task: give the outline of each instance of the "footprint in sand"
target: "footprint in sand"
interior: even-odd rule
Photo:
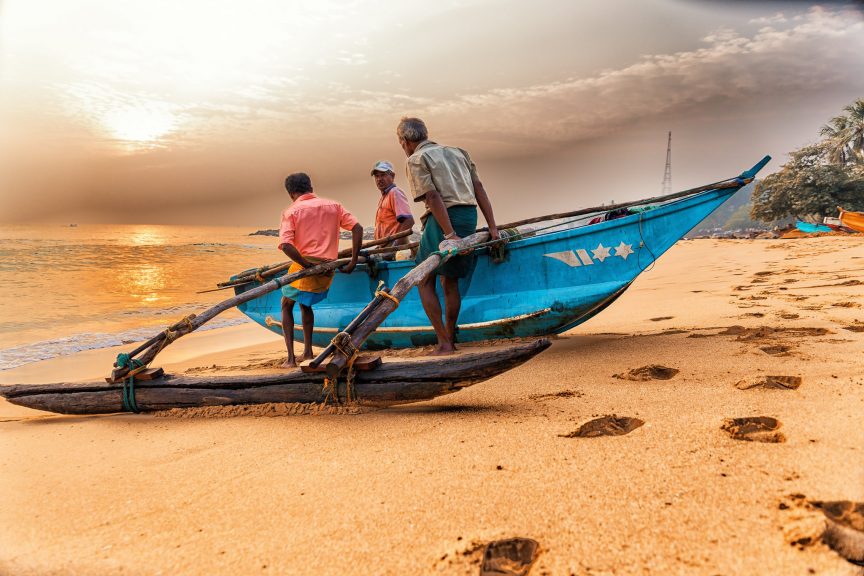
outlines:
[[[615,374],[612,376],[615,378],[636,381],[661,380],[669,380],[679,373],[678,369],[667,367],[660,365],[652,364],[638,368],[632,369],[625,373]]]
[[[754,381],[742,380],[735,384],[736,388],[743,390],[747,390],[756,388],[786,390],[793,390],[799,388],[802,383],[802,378],[797,376],[765,376]]]
[[[825,530],[822,535],[823,542],[848,561],[859,566],[864,566],[864,503],[847,501],[808,501],[811,505],[822,512],[826,518]]]
[[[491,542],[486,546],[480,571],[480,576],[527,576],[539,554],[539,543],[529,538],[511,538]]]
[[[650,321],[655,322],[669,320],[675,318],[672,316],[661,316],[663,317],[659,317],[651,318]]]
[[[563,398],[580,397],[584,396],[584,393],[578,390],[565,390],[560,392],[541,394],[537,394],[529,395],[529,399],[534,400],[547,400],[557,398]]]
[[[855,332],[864,332],[864,324],[853,324],[855,325],[847,326],[843,327],[844,330]]]
[[[756,417],[726,418],[720,428],[729,434],[731,438],[738,440],[762,442],[769,443],[780,443],[785,442],[786,438],[779,429],[782,424],[780,421],[774,418],[765,416],[754,416]]]
[[[594,419],[582,425],[576,431],[558,436],[568,438],[580,437],[585,438],[604,436],[618,436],[627,434],[644,425],[644,421],[640,419],[627,417],[618,417],[613,414]]]
[[[718,334],[725,335],[737,336],[736,340],[743,341],[764,340],[780,336],[785,336],[797,338],[822,336],[834,333],[829,330],[824,328],[800,327],[777,327],[763,326],[755,328],[748,328],[738,325],[733,325]]]
[[[774,356],[786,356],[792,348],[791,346],[783,345],[770,345],[768,346],[761,346],[760,349],[767,354]]]

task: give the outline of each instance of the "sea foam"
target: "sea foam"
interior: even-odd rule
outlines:
[[[0,350],[0,371],[7,370],[31,363],[73,354],[84,351],[124,345],[145,341],[158,333],[158,328],[153,326],[116,333],[81,333],[59,338],[22,345]],[[203,331],[232,326],[248,322],[248,320],[242,318],[215,320],[197,329]]]

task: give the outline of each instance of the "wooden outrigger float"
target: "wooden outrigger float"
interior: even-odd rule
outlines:
[[[320,372],[286,371],[273,374],[249,376],[167,376],[135,383],[134,396],[137,411],[147,412],[178,408],[283,402],[302,403],[343,403],[349,400],[359,405],[380,407],[429,400],[486,380],[516,367],[548,348],[549,340],[541,340],[488,352],[463,354],[445,359],[389,362],[369,371],[357,371],[350,385],[347,378],[328,385],[326,374]],[[64,414],[104,414],[124,411],[123,386],[97,381],[81,383],[0,386],[0,396],[17,405]]]

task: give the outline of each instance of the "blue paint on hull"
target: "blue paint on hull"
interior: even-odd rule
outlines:
[[[506,262],[493,264],[486,249],[479,251],[473,272],[460,283],[463,303],[459,318],[458,341],[463,342],[561,333],[593,317],[620,296],[641,272],[740,188],[727,188],[704,192],[660,205],[640,213],[617,219],[509,242]],[[350,275],[337,274],[327,299],[315,307],[314,345],[323,347],[369,303],[380,280],[391,286],[413,267],[413,261],[382,262],[373,276],[362,264]],[[423,310],[416,290],[412,290],[398,308],[366,342],[368,349],[411,347],[436,343],[435,336]],[[280,292],[274,292],[239,306],[240,310],[254,321],[281,335]],[[295,309],[296,339],[301,340],[299,309]],[[234,288],[237,293],[259,285],[254,283]]]

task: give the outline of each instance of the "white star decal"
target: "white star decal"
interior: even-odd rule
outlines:
[[[593,253],[595,259],[599,260],[602,263],[608,256],[609,258],[611,247],[604,247],[601,242],[596,249],[592,250],[592,255]]]
[[[615,255],[620,257],[626,261],[628,255],[633,254],[632,245],[625,244],[622,240],[619,246],[615,247]]]

